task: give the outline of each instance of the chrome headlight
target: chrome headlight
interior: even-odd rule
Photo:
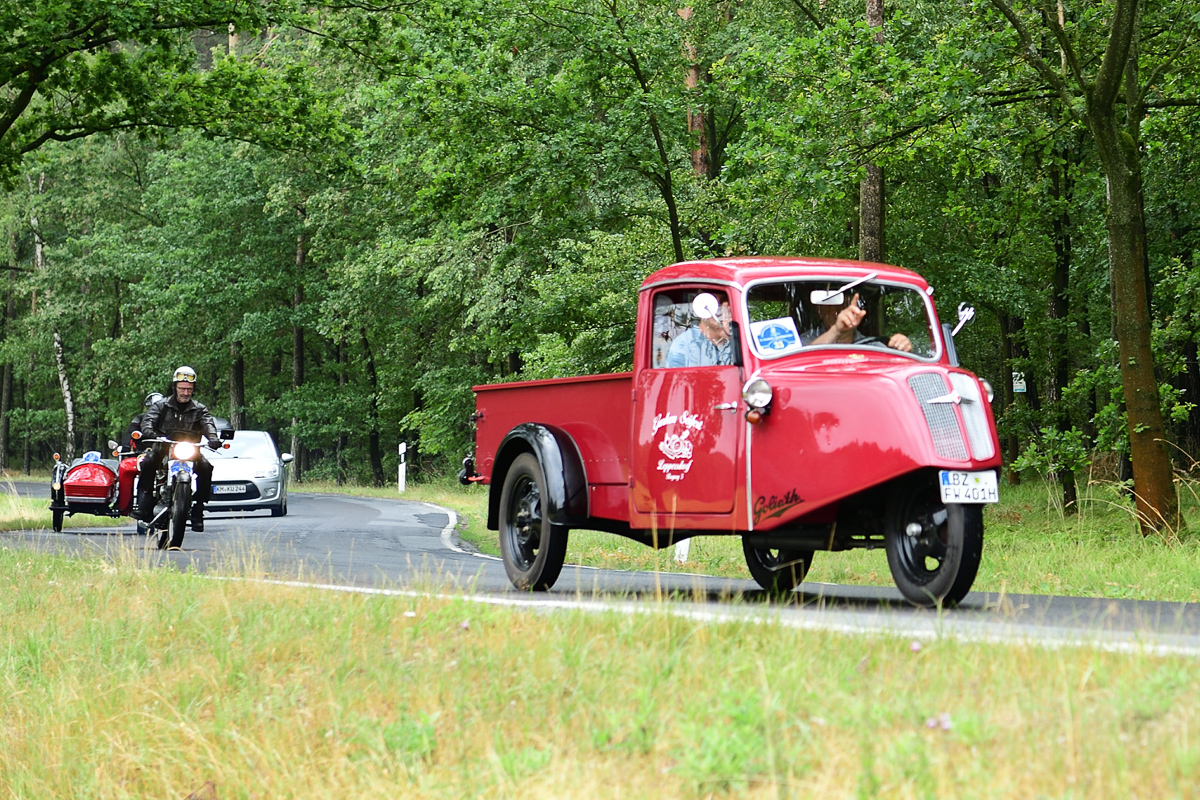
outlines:
[[[773,390],[769,383],[763,378],[752,378],[743,386],[742,395],[744,400],[751,409],[762,409],[770,404],[773,396]]]
[[[279,474],[279,468],[276,464],[262,470],[258,470],[255,474],[255,478],[276,478]]]
[[[990,404],[994,399],[994,390],[989,381],[981,377],[979,380],[983,387],[987,399]]]
[[[187,442],[178,442],[173,445],[172,450],[172,457],[177,460],[191,460],[196,456],[198,449],[195,444]]]

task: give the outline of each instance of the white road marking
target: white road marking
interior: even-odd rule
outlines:
[[[381,596],[436,599],[542,611],[570,610],[597,613],[648,614],[659,613],[703,623],[732,623],[775,624],[794,629],[858,635],[913,637],[927,641],[946,639],[962,642],[1005,645],[1024,644],[1051,649],[1085,647],[1121,654],[1200,656],[1197,646],[1141,640],[1134,635],[1093,631],[1091,637],[1069,629],[1014,625],[1004,626],[967,620],[959,621],[943,615],[897,616],[884,619],[882,615],[866,615],[828,610],[810,611],[799,609],[787,614],[780,609],[689,607],[682,603],[644,603],[571,599],[534,599],[523,597],[436,593],[280,580],[211,576],[197,576],[208,579]]]

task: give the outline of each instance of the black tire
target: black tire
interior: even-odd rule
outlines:
[[[180,548],[184,539],[190,511],[192,494],[190,482],[186,480],[181,480],[174,486],[170,519],[170,533],[169,548]]]
[[[64,513],[62,510],[54,510],[52,513],[52,525],[54,532],[61,533],[63,529]]]
[[[776,595],[790,592],[802,583],[812,564],[814,553],[810,550],[791,550],[761,549],[749,544],[743,537],[743,549],[747,565],[754,580],[765,590]]]
[[[542,499],[547,495],[546,482],[539,463],[533,454],[525,453],[516,458],[506,475],[500,499],[499,518],[499,538],[503,562],[510,581],[519,590],[544,591],[550,589],[558,578],[565,560],[569,530],[562,526],[553,525],[545,515]]]
[[[982,506],[974,504],[942,504],[936,483],[930,480],[902,484],[893,491],[888,504],[885,544],[890,571],[897,586],[906,599],[920,607],[955,606],[968,594],[976,576],[981,559],[983,538]],[[908,528],[915,523],[914,532],[910,534]]]
[[[282,517],[287,515],[287,498],[285,493],[278,506],[272,507],[270,511],[272,517]]]

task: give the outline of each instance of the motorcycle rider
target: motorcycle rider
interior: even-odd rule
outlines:
[[[171,385],[171,396],[149,407],[142,417],[141,430],[144,438],[163,437],[196,441],[203,437],[211,449],[219,449],[221,445],[213,416],[205,406],[193,399],[196,377],[195,369],[183,365],[174,372]],[[140,521],[149,522],[154,518],[154,489],[156,473],[167,453],[167,447],[154,446],[145,456],[139,469],[138,514]],[[200,451],[194,465],[197,478],[197,488],[191,512],[192,529],[197,532],[203,531],[204,504],[210,497],[213,467]]]
[[[134,449],[140,449],[137,445],[137,440],[133,439],[132,434],[136,431],[140,432],[142,421],[145,415],[145,411],[133,417],[128,425],[120,443],[120,450],[127,451]],[[164,396],[158,392],[152,392],[146,396],[144,403],[144,409],[148,410],[153,405],[158,402],[163,400]]]

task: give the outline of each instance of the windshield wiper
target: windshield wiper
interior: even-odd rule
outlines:
[[[837,295],[868,281],[875,279],[879,273],[873,272],[864,277],[854,280],[835,290],[827,290],[824,300],[828,300]]]

